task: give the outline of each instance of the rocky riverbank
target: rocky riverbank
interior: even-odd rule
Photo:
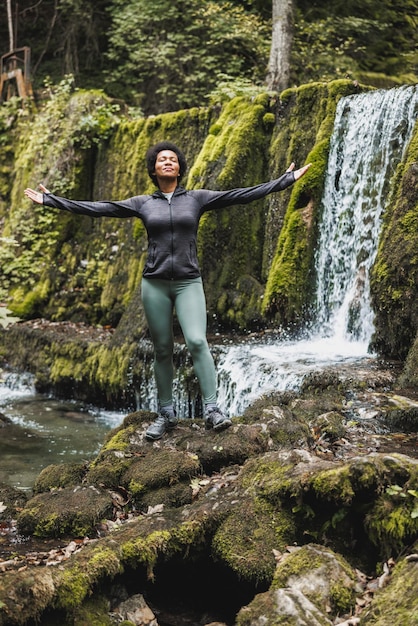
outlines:
[[[418,397],[414,391],[397,387],[398,368],[369,362],[357,367],[321,371],[306,378],[299,392],[284,392],[262,397],[235,420],[230,430],[218,434],[205,430],[200,420],[182,420],[178,428],[160,441],[150,445],[143,436],[153,414],[146,411],[133,412],[108,437],[96,459],[87,464],[49,466],[38,476],[33,494],[27,495],[9,488],[0,490],[1,547],[0,624],[30,626],[39,622],[46,626],[133,624],[199,626],[216,623],[240,626],[280,623],[286,625],[365,624],[379,626],[413,624],[418,615],[418,464],[417,455]],[[1,432],[7,437],[7,422]]]

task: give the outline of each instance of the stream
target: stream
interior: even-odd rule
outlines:
[[[78,463],[90,460],[98,453],[107,432],[122,421],[124,414],[114,413],[83,405],[75,402],[58,400],[35,392],[31,376],[4,375],[0,385],[0,412],[13,422],[0,429],[0,482],[28,491],[33,487],[34,481],[44,467],[50,464],[69,463]]]

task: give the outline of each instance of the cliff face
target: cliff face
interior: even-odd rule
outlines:
[[[376,329],[374,344],[378,351],[393,358],[405,358],[410,350],[407,379],[413,384],[417,384],[417,358],[418,352],[416,335],[418,328],[418,203],[417,199],[418,179],[418,129],[416,125],[414,134],[410,142],[404,162],[400,164],[393,178],[390,202],[384,215],[377,259],[371,277],[371,283]],[[411,347],[415,339],[415,349]]]
[[[24,319],[43,317],[53,321],[81,322],[116,327],[120,341],[141,335],[145,327],[137,290],[146,253],[146,235],[139,220],[96,219],[70,215],[29,203],[23,197],[23,188],[42,182],[56,194],[82,199],[119,199],[153,190],[143,165],[146,148],[164,138],[174,141],[184,149],[190,166],[186,186],[222,189],[256,184],[281,175],[293,160],[298,166],[310,160],[314,165],[305,177],[290,189],[253,204],[205,215],[200,227],[199,254],[207,295],[210,330],[251,331],[271,326],[299,327],[308,321],[314,286],[313,258],[318,234],[319,208],[336,106],[339,98],[359,90],[351,81],[312,84],[288,90],[276,98],[264,93],[252,99],[236,98],[219,108],[198,108],[142,119],[131,119],[100,92],[83,92],[64,81],[45,104],[36,111],[3,109],[0,123],[1,139],[7,159],[1,158],[0,237],[0,299],[17,315]],[[372,284],[376,324],[375,344],[381,354],[405,358],[413,342],[418,324],[416,315],[417,274],[416,183],[415,168],[416,138],[394,180],[390,206],[387,211]]]

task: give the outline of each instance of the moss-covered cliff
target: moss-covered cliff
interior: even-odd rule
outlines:
[[[371,286],[376,330],[373,342],[376,349],[387,356],[394,358],[405,358],[412,345],[418,330],[418,165],[418,124],[417,124],[403,163],[399,164],[392,186],[392,194],[383,218],[383,225],[377,258],[371,277]],[[411,370],[409,379],[416,384],[417,370],[415,365],[415,373]],[[417,359],[415,348],[415,364]],[[412,366],[412,354],[410,360]]]
[[[210,318],[215,315],[220,326],[242,329],[268,322],[265,313],[274,313],[276,322],[288,322],[301,312],[307,294],[304,288],[312,263],[312,230],[314,207],[322,188],[327,142],[331,133],[333,116],[338,98],[354,90],[349,80],[286,91],[279,100],[264,94],[253,99],[235,98],[219,112],[208,108],[194,109],[137,120],[130,120],[100,93],[74,90],[70,81],[64,81],[40,110],[15,124],[13,139],[15,154],[13,171],[8,189],[2,189],[4,204],[1,256],[3,275],[1,281],[2,299],[8,301],[13,311],[22,317],[44,316],[53,319],[117,325],[138,286],[146,248],[145,234],[140,222],[115,220],[96,220],[64,214],[28,203],[23,197],[23,188],[42,182],[56,193],[84,199],[121,198],[152,190],[144,165],[145,150],[158,139],[167,138],[181,144],[191,167],[187,185],[193,187],[228,188],[256,184],[282,173],[293,159],[300,166],[309,156],[315,165],[306,182],[295,186],[279,249],[275,252],[290,193],[284,193],[246,207],[238,207],[207,216],[202,222],[200,237],[200,258],[207,287]],[[260,303],[268,276],[268,287],[263,310]],[[293,284],[302,282],[295,293]]]

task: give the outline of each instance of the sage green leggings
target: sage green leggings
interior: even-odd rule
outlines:
[[[173,336],[173,320],[174,308],[183,333],[186,344],[191,354],[195,373],[198,379],[204,403],[216,403],[216,390],[217,380],[215,366],[206,338],[207,322],[206,301],[201,277],[193,279],[177,280],[153,279],[142,278],[142,301],[154,348],[154,371],[157,388],[159,406],[166,406],[172,404],[173,398],[173,379],[174,375],[173,358],[174,341]]]

